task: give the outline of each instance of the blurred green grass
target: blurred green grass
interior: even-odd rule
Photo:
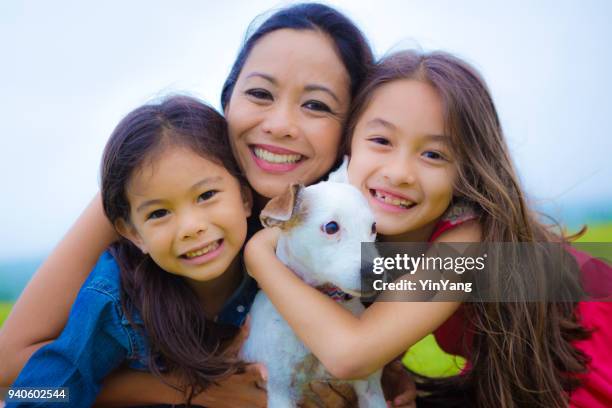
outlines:
[[[405,354],[402,359],[403,364],[411,370],[419,374],[431,377],[445,377],[458,374],[465,365],[465,360],[460,357],[448,354],[441,350],[436,341],[433,335],[430,334],[411,347]]]
[[[584,236],[580,237],[576,242],[612,242],[612,222],[608,223],[600,224],[597,225],[589,226]]]
[[[585,234],[574,242],[574,247],[578,249],[589,253],[593,256],[607,261],[612,264],[612,245],[609,244],[612,243],[612,223],[608,223],[604,224],[600,224],[592,226],[589,226]],[[596,244],[598,243],[608,243],[606,244]]]
[[[12,303],[0,302],[0,328],[8,315],[11,309],[12,305]]]

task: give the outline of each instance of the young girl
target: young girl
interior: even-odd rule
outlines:
[[[422,406],[442,395],[437,401],[445,406],[519,407],[564,407],[570,402],[573,406],[603,407],[612,405],[611,356],[607,348],[612,344],[611,303],[564,303],[528,302],[501,303],[415,302],[381,302],[373,304],[361,317],[352,316],[324,295],[301,281],[275,257],[277,230],[265,229],[254,235],[245,248],[245,265],[296,333],[333,375],[342,378],[363,377],[378,369],[429,333],[434,332],[438,341],[446,351],[465,356],[470,364],[462,375],[438,383]],[[420,54],[412,52],[402,52],[386,58],[376,67],[356,101],[349,127],[350,148],[349,179],[368,199],[375,214],[379,236],[382,241],[459,242],[520,242],[563,241],[541,224],[529,209],[512,165],[495,108],[486,86],[476,71],[463,61],[444,53]],[[529,285],[529,277],[519,276],[516,285]]]
[[[226,121],[215,110],[191,98],[178,96],[136,109],[120,122],[107,143],[101,166],[101,193],[105,214],[123,238],[104,253],[78,295],[66,327],[58,339],[35,352],[19,376],[13,387],[68,387],[71,406],[91,406],[99,390],[102,379],[122,364],[172,379],[173,385],[183,392],[188,403],[206,387],[245,367],[225,350],[242,324],[257,288],[253,280],[244,273],[240,253],[245,240],[252,197],[234,161],[226,135]]]

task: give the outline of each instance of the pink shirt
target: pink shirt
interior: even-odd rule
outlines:
[[[574,342],[574,346],[580,350],[591,359],[587,367],[588,372],[580,376],[583,385],[570,394],[570,408],[612,408],[612,301],[607,302],[580,302],[577,307],[576,312],[581,324],[587,329],[592,331],[590,338]],[[467,359],[469,364],[469,357],[473,334],[466,326],[466,308],[463,304],[447,321],[434,331],[434,335],[440,347],[447,353],[461,356]],[[600,261],[595,260],[587,254],[576,250],[570,247],[569,250],[581,266],[581,270],[585,286],[607,284],[602,293],[612,293],[612,279],[602,279],[602,273],[608,276],[612,275],[610,267]],[[473,212],[462,209],[454,210],[450,217],[446,216],[439,222],[429,241],[434,240],[444,232],[464,222],[477,218]]]

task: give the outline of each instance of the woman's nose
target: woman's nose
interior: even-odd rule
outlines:
[[[288,137],[293,138],[297,136],[299,130],[297,120],[298,112],[288,103],[276,103],[271,109],[266,112],[266,116],[262,124],[262,130],[267,134],[275,138],[284,138]]]

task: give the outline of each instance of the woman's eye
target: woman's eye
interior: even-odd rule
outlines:
[[[245,92],[248,95],[253,97],[257,99],[268,100],[272,100],[272,96],[270,92],[264,89],[258,88],[254,88],[256,89],[250,89]]]
[[[168,211],[164,209],[159,209],[152,212],[147,216],[147,220],[152,219],[158,219],[163,217],[167,215],[168,213]]]
[[[301,106],[314,111],[328,112],[332,112],[328,105],[322,102],[315,100],[310,100],[306,102]]]
[[[209,200],[215,196],[218,192],[217,190],[210,190],[203,193],[199,196],[199,198],[201,201],[205,201]]]
[[[425,151],[422,155],[427,158],[429,159],[436,160],[445,160],[445,158],[441,153],[434,151]]]
[[[334,221],[331,221],[323,225],[321,229],[327,234],[332,235],[338,232],[339,231],[339,227],[338,223]]]
[[[385,146],[390,145],[390,141],[386,138],[382,137],[371,137],[373,138],[369,138],[368,140],[376,144],[384,145]]]

